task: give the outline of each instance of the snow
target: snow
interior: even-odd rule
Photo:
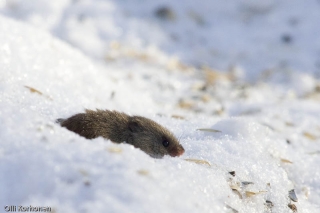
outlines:
[[[294,204],[300,212],[320,213],[320,133],[319,82],[320,24],[319,1],[271,0],[260,2],[250,0],[213,2],[205,0],[200,4],[193,1],[147,1],[59,0],[55,1],[33,0],[0,0],[0,184],[0,207],[2,212],[5,206],[49,206],[56,212],[292,212],[288,204]],[[87,140],[54,123],[57,118],[66,118],[85,109],[113,109],[150,118],[170,129],[179,139],[186,151],[184,155],[174,158],[153,159],[140,150],[128,144],[116,144],[101,138]],[[299,202],[290,201],[289,192],[294,189]],[[165,8],[167,12],[156,14],[160,7]]]

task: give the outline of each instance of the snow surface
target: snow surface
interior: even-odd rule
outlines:
[[[49,1],[39,0],[0,0],[0,144],[0,213],[6,205],[49,206],[56,212],[289,212],[288,203],[294,204],[300,212],[320,212],[320,84],[319,80],[320,26],[320,1],[270,0],[259,2],[250,0],[232,1],[214,1],[204,0],[201,5],[195,1],[140,1],[64,0]],[[57,125],[54,121],[82,111],[86,108],[114,109],[151,118],[170,129],[180,140],[186,151],[184,155],[178,158],[153,159],[141,151],[127,144],[116,144],[101,138],[87,140]],[[291,189],[295,190],[299,202],[292,202],[288,196]],[[168,12],[161,16],[156,11],[166,6]]]

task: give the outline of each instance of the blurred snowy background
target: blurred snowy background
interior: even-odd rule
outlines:
[[[320,0],[268,0],[264,1],[244,0],[219,1],[101,0],[0,0],[0,201],[0,213],[6,205],[41,206],[51,206],[54,212],[286,212],[320,212]],[[179,138],[187,153],[178,158],[152,159],[141,151],[126,144],[117,145],[101,138],[87,140],[55,124],[55,119],[81,112],[86,108],[114,109],[151,118],[170,129]]]

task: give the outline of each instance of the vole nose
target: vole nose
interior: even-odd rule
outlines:
[[[173,157],[180,156],[185,152],[184,148],[180,145],[178,146],[177,146],[173,148],[170,150],[169,155]]]

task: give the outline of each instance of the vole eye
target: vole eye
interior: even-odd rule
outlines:
[[[164,147],[168,147],[169,145],[169,141],[167,140],[163,140],[162,143]]]

